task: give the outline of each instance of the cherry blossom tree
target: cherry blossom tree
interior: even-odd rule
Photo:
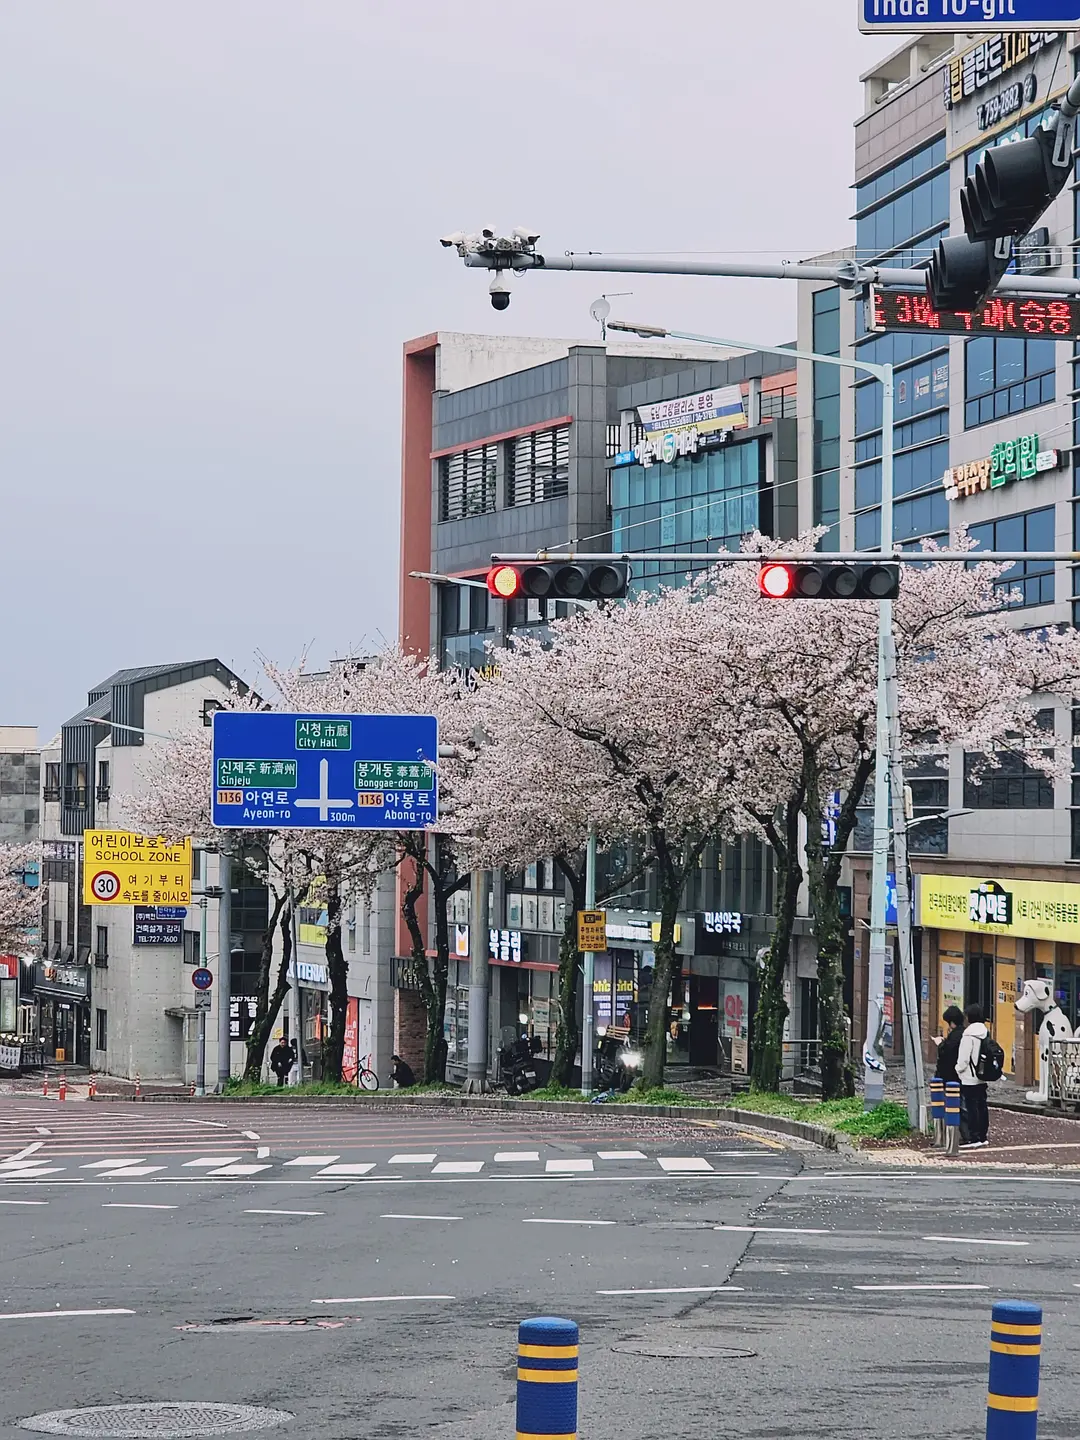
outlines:
[[[40,924],[41,890],[41,845],[36,842],[0,845],[0,953],[24,955],[32,948],[29,942],[29,933]],[[34,872],[39,875],[39,886],[26,884],[26,877]]]

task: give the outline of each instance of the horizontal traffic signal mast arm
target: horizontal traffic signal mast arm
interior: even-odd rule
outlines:
[[[1080,551],[1008,551],[975,549],[962,551],[926,551],[896,550],[886,553],[871,551],[847,552],[827,552],[816,551],[795,553],[703,552],[675,553],[670,551],[597,554],[591,551],[587,559],[592,561],[629,563],[640,560],[705,564],[746,563],[760,565],[771,562],[790,564],[799,563],[878,563],[921,564],[944,562],[1016,562],[1030,560],[1045,562],[1080,563]],[[492,556],[492,566],[519,566],[530,563],[547,563],[547,556],[513,554]]]

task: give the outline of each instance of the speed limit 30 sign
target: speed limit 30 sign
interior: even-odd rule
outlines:
[[[133,905],[174,906],[189,904],[191,897],[191,840],[176,841],[119,831],[88,830],[84,832],[83,901],[89,905]]]
[[[94,900],[100,903],[108,903],[116,900],[120,892],[120,878],[111,870],[101,870],[88,877],[88,888]]]

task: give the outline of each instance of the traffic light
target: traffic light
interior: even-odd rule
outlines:
[[[548,598],[570,600],[620,599],[626,597],[629,581],[629,565],[622,563],[578,561],[571,562],[510,564],[502,562],[491,567],[487,576],[487,588],[492,596],[505,600],[521,598]]]
[[[761,565],[758,578],[760,594],[767,599],[848,599],[877,601],[896,598],[899,594],[900,568],[897,563],[865,562],[855,563],[833,562],[810,563],[771,561]]]
[[[927,286],[934,308],[966,313],[976,308],[996,286],[1008,268],[1013,254],[1012,237],[1026,235],[1071,177],[1075,118],[1058,115],[1054,130],[1039,129],[1029,138],[989,149],[966,182],[959,198],[966,236],[946,238],[939,243],[927,270]]]

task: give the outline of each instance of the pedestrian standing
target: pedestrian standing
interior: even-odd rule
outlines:
[[[985,1024],[982,1008],[974,1003],[966,1008],[964,1015],[966,1022],[959,1044],[956,1065],[956,1072],[961,1084],[962,1112],[969,1138],[961,1143],[961,1149],[983,1148],[988,1145],[988,1125],[987,1084],[979,1078],[978,1068],[981,1051],[989,1033]]]
[[[964,1029],[964,1015],[960,1008],[954,1004],[947,1008],[942,1017],[946,1032],[943,1037],[934,1037],[938,1047],[935,1074],[935,1078],[945,1083],[959,1083],[957,1064],[959,1049]],[[961,1142],[970,1139],[961,1114]]]

